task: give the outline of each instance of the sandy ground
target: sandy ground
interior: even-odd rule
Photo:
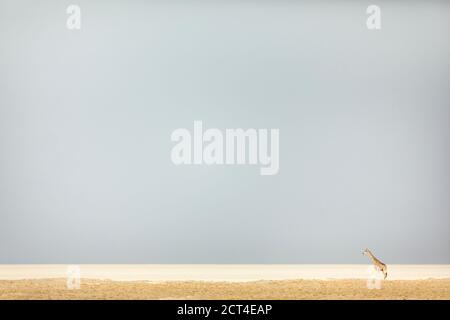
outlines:
[[[368,289],[365,280],[297,280],[234,282],[188,281],[147,282],[143,281],[117,281],[82,279],[80,289],[67,290],[66,279],[40,279],[36,280],[0,280],[0,299],[322,299],[443,299],[450,300],[450,279],[408,280],[387,280],[382,282],[381,289]]]

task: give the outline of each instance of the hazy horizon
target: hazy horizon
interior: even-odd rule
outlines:
[[[367,279],[372,270],[370,264],[341,264],[337,265],[329,264],[312,265],[304,264],[213,264],[190,265],[186,264],[154,264],[150,265],[24,265],[0,265],[0,280],[39,279],[64,278],[73,273],[79,274],[82,279],[96,279],[120,281],[221,281],[241,282],[265,280],[312,279]],[[450,265],[394,265],[388,265],[389,280],[450,279]]]

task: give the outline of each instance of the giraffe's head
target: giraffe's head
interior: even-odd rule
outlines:
[[[365,248],[362,252],[363,255],[368,255],[370,253],[369,249]]]

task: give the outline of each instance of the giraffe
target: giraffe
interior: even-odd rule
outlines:
[[[362,253],[364,255],[368,256],[372,261],[376,269],[376,270],[381,271],[384,275],[384,279],[388,278],[387,277],[387,268],[386,264],[385,264],[375,257],[370,250],[366,248]]]

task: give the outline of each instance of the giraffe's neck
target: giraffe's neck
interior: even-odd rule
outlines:
[[[378,264],[380,261],[371,253],[372,252],[368,250],[367,252],[369,256],[369,257],[372,261],[374,264]]]

